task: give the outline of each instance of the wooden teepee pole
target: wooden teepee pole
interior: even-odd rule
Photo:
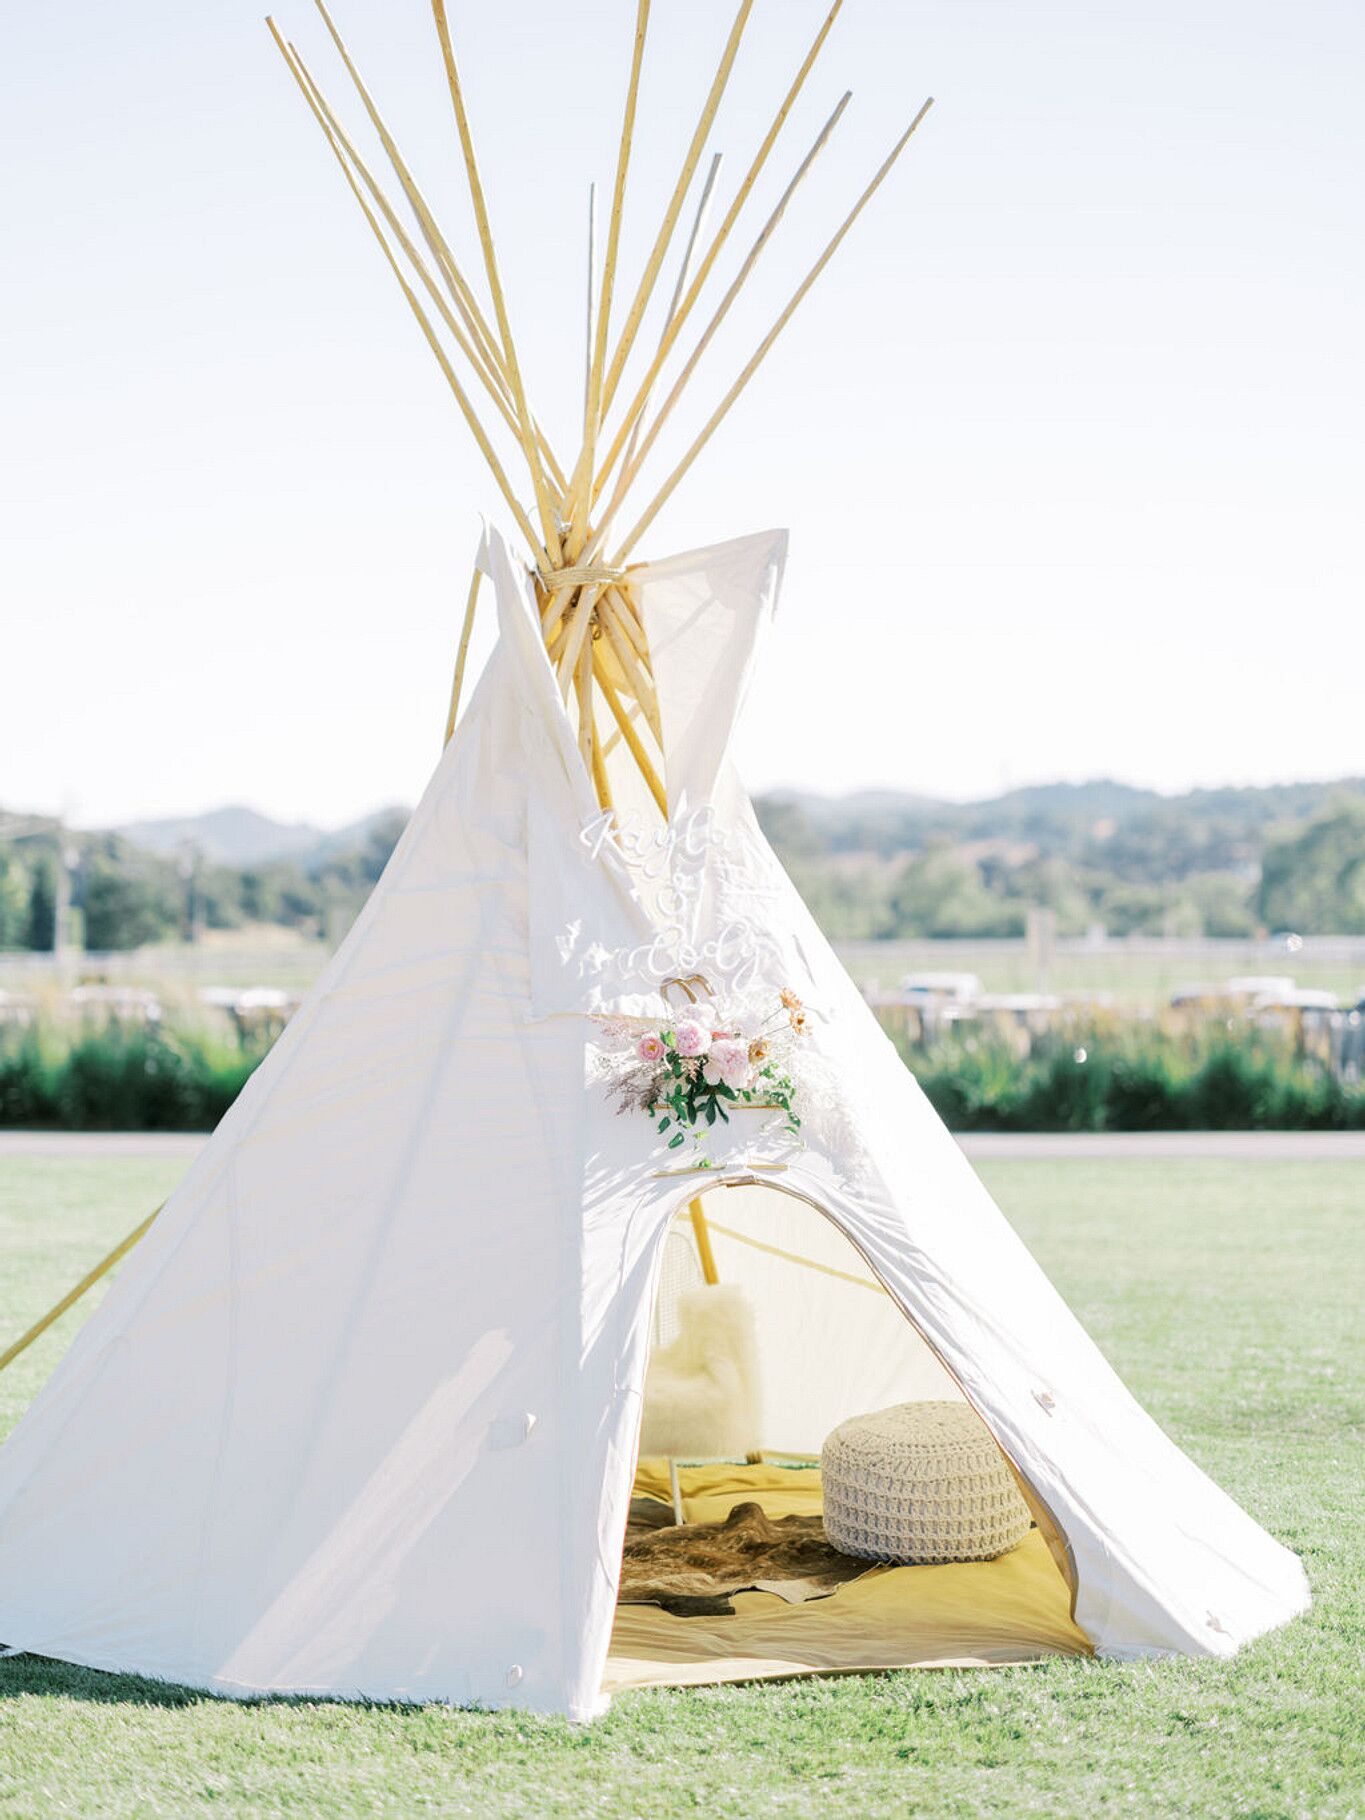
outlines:
[[[576,561],[583,545],[594,468],[597,434],[602,412],[603,375],[618,258],[622,217],[634,134],[640,80],[651,0],[637,0],[636,27],[616,165],[599,302],[595,321],[584,408],[583,441],[564,509],[571,522],[570,555]]]
[[[589,187],[586,305],[586,321],[584,383],[585,415],[591,393],[591,371],[597,309],[597,244],[598,228],[597,187],[594,181]]]
[[[546,549],[555,565],[561,560],[562,550],[557,520],[550,500],[510,325],[489,219],[447,18],[446,0],[432,0],[433,13],[455,115],[487,276],[502,344],[504,361],[520,431],[520,439],[531,476]],[[539,546],[532,540],[533,551]]]
[[[506,408],[504,414],[511,417],[512,394],[502,356],[478,302],[352,58],[323,0],[314,2],[398,179],[437,267],[490,374],[494,376]],[[536,442],[551,477],[560,489],[566,485],[562,469],[541,429],[532,418]],[[519,430],[513,419],[514,435]]]
[[[387,127],[323,0],[315,0],[315,5],[398,179],[430,250],[448,284],[458,307],[490,367],[497,373],[504,387],[508,387],[502,357],[477,301],[397,145]]]
[[[161,1211],[162,1203],[116,1246],[54,1306],[0,1355],[1,1371],[26,1350],[126,1255],[147,1232]]]
[[[774,324],[668,479],[624,539],[614,560],[614,566],[620,566],[675,490],[755,372],[855,222],[891,170],[932,105],[932,98],[926,100],[779,316]]]
[[[590,637],[596,603],[601,591],[599,584],[589,584],[579,588],[559,661],[562,688],[566,692],[579,664],[583,650]]]
[[[610,502],[602,514],[601,527],[604,542],[610,524],[692,376],[786,212],[794,194],[827,143],[852,97],[850,92],[845,92],[797,169],[763,227],[675,381],[638,448],[633,446],[644,419],[639,417]]]
[[[321,89],[292,41],[288,46],[293,61],[330,132],[329,141],[344,169],[347,161],[361,178],[391,233],[421,281],[439,315],[513,434],[518,430],[509,404],[505,381],[489,367],[477,348],[465,333],[441,290],[371,171],[338,120]]]
[[[662,367],[707,282],[717,260],[756,183],[842,7],[844,0],[835,0],[828,13],[754,157],[747,172],[708,249],[702,259],[661,340],[660,346],[617,430],[604,461],[600,464],[593,498],[597,498],[624,446],[629,432],[645,407]]]
[[[481,570],[476,562],[473,570],[457,652],[443,746],[449,743],[455,728],[481,580]]]
[[[534,551],[540,543],[526,513],[513,492],[502,465],[441,342],[406,277],[375,212],[336,143],[321,111],[317,108],[303,74],[271,18],[266,20],[271,34],[340,163],[347,180],[452,391],[470,429],[516,521]]]
[[[645,749],[615,686],[607,676],[599,658],[594,653],[593,664],[597,682],[636,764],[642,775],[661,814],[667,820],[667,803],[663,787],[654,765]]]
[[[741,0],[722,57],[685,157],[681,171],[616,346],[603,386],[600,407],[603,417],[610,408],[618,384],[655,285],[686,196],[726,87],[754,1]]]
[[[626,630],[627,618],[620,612],[614,590],[605,590],[599,608],[599,620],[613,655],[651,730],[662,749],[662,726],[656,695],[641,658],[632,643]]]
[[[661,331],[660,344],[667,335],[690,278],[699,238],[704,228],[712,196],[723,161],[723,153],[717,151],[713,156],[678,272],[678,276]],[[636,417],[622,466],[628,469],[634,456],[643,422],[644,410]],[[643,409],[647,410],[649,401],[647,397]]]

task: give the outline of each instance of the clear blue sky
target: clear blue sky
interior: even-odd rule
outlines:
[[[1108,773],[1165,789],[1363,770],[1362,321],[1365,317],[1365,11],[1356,0],[1077,0],[849,0],[762,194],[770,200],[845,86],[854,104],[704,371],[702,394],[717,397],[849,200],[925,93],[938,101],[919,138],[646,546],[655,555],[778,523],[794,533],[782,618],[740,740],[753,785],[888,786],[966,796],[1029,780]],[[76,0],[10,12],[0,82],[6,249],[0,286],[0,805],[63,810],[84,824],[243,799],[276,814],[333,821],[420,791],[436,749],[478,512],[497,503],[437,371],[259,17],[247,0]],[[534,395],[565,443],[581,387],[583,225],[588,178],[610,179],[634,0],[452,5],[514,315]],[[474,245],[430,16],[421,0],[335,0],[340,24],[447,227],[474,264]],[[673,177],[733,9],[729,0],[656,0],[624,257],[638,259]],[[717,133],[726,199],[828,0],[760,0]],[[358,111],[307,0],[281,0],[281,19],[351,120]]]

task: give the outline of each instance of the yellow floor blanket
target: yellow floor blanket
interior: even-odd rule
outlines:
[[[766,1592],[736,1594],[734,1617],[678,1618],[648,1604],[618,1607],[603,1685],[607,1693],[645,1685],[702,1684],[793,1675],[907,1667],[992,1666],[1040,1661],[1052,1655],[1088,1655],[1091,1646],[1070,1618],[1068,1590],[1036,1528],[1020,1546],[995,1562],[913,1567],[876,1567],[828,1597],[793,1606]],[[814,1468],[720,1465],[679,1469],[685,1516],[689,1522],[723,1521],[734,1503],[752,1498],[773,1518],[821,1511],[820,1473]],[[637,1473],[634,1495],[670,1499],[668,1476],[664,1463],[645,1460]]]

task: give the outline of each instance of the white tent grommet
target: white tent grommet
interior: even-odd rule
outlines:
[[[514,1415],[497,1418],[489,1425],[489,1444],[492,1448],[500,1450],[518,1447],[527,1441],[536,1427],[538,1418],[531,1412],[524,1412]]]

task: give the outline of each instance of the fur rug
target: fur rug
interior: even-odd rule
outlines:
[[[655,1603],[674,1616],[735,1615],[730,1596],[746,1589],[771,1592],[793,1603],[823,1597],[869,1570],[868,1562],[838,1553],[828,1542],[819,1517],[793,1516],[770,1520],[756,1502],[737,1503],[723,1523],[672,1525],[668,1509],[652,1500],[634,1500],[624,1548],[620,1603]]]

